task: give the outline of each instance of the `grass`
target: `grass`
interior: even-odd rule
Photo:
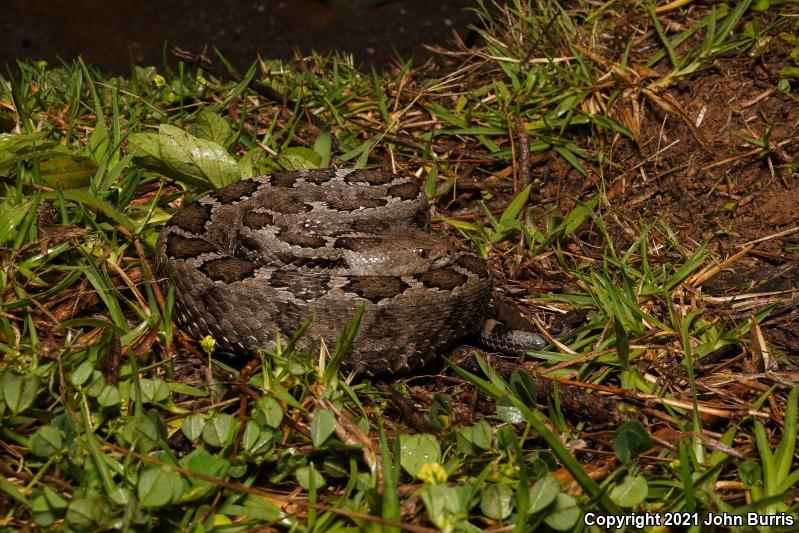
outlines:
[[[703,284],[752,250],[721,256],[712,247],[685,239],[662,221],[632,220],[613,207],[605,193],[620,166],[608,148],[619,139],[640,143],[645,134],[631,109],[647,105],[689,123],[690,119],[668,88],[722,61],[734,61],[793,28],[787,4],[743,1],[696,6],[690,17],[666,4],[577,3],[568,10],[553,2],[516,2],[497,14],[476,3],[484,47],[440,50],[439,61],[364,74],[345,56],[314,56],[291,62],[261,60],[240,77],[182,62],[176,69],[135,66],[129,78],[108,78],[80,60],[55,67],[22,62],[0,81],[0,151],[0,435],[0,527],[12,529],[244,531],[258,527],[294,531],[457,531],[604,531],[601,520],[630,513],[663,513],[676,530],[706,530],[695,522],[710,513],[758,517],[760,531],[781,531],[797,509],[797,395],[795,357],[770,348],[761,324],[780,303],[761,306],[742,318],[726,318],[702,294]],[[159,229],[179,205],[212,188],[271,171],[332,165],[378,165],[414,173],[424,182],[440,230],[451,228],[492,261],[509,291],[525,295],[522,305],[544,317],[581,309],[586,320],[546,349],[529,355],[537,369],[480,356],[453,362],[436,377],[408,376],[389,385],[339,375],[338,365],[357,327],[357,318],[329,350],[300,354],[286,334],[275,353],[264,354],[258,366],[237,367],[215,359],[208,341],[189,340],[172,325],[173,293],[156,282],[151,260]],[[530,196],[546,185],[527,170],[540,161],[559,179],[594,185],[538,209]],[[612,44],[608,38],[622,12],[648,39],[644,48],[634,30]],[[744,363],[763,372],[744,386],[728,370]],[[560,282],[556,290],[532,291],[543,270]],[[790,90],[790,69],[776,87]],[[757,153],[774,151],[766,136]],[[689,133],[703,146],[703,136],[694,126]]]

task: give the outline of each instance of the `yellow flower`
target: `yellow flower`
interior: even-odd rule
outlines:
[[[162,75],[158,74],[156,74],[153,78],[153,83],[156,87],[160,88],[164,86],[166,83],[165,79]]]
[[[39,70],[45,70],[48,64],[47,61],[43,60],[38,60],[36,63],[37,66]]]
[[[428,484],[439,484],[447,482],[448,475],[443,465],[436,462],[426,463],[419,469],[418,478]]]
[[[216,347],[216,340],[210,335],[205,336],[200,343],[200,344],[205,353],[210,356]]]
[[[206,86],[208,83],[208,82],[202,75],[198,74],[196,76],[196,81],[198,85],[202,86]]]

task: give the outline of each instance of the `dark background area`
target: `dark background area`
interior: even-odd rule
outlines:
[[[465,9],[476,4],[475,0],[400,0],[369,7],[347,7],[348,2],[367,4],[375,0],[224,0],[128,1],[90,0],[2,0],[0,10],[0,64],[13,64],[18,59],[46,60],[53,67],[59,59],[71,60],[80,55],[108,74],[129,74],[131,62],[141,65],[163,65],[164,51],[176,46],[194,53],[202,52],[204,45],[216,46],[237,68],[244,68],[260,54],[266,58],[290,58],[296,49],[302,52],[339,50],[352,53],[358,63],[384,65],[396,57],[423,59],[429,55],[422,44],[444,44],[451,39],[455,30],[468,39],[469,25],[477,21],[475,14]]]

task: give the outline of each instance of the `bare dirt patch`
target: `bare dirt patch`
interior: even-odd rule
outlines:
[[[742,53],[719,59],[667,88],[655,91],[656,99],[634,91],[619,100],[615,112],[640,118],[637,144],[619,135],[609,151],[616,168],[605,171],[611,208],[630,219],[648,224],[656,220],[665,221],[687,247],[706,241],[721,256],[730,256],[748,245],[752,251],[725,268],[705,289],[716,294],[771,291],[773,299],[782,301],[774,325],[766,330],[768,339],[795,356],[799,337],[799,314],[794,310],[799,282],[797,274],[799,235],[799,185],[796,162],[799,151],[799,101],[795,94],[782,92],[776,88],[781,68],[791,65],[791,45],[775,37],[765,52],[756,56]],[[762,28],[771,22],[769,14],[759,14],[750,18]],[[646,49],[645,40],[656,38],[650,35],[642,37],[631,49]],[[676,24],[692,24],[690,12]],[[639,107],[637,113],[632,106],[633,100]],[[658,99],[668,104],[659,106]]]

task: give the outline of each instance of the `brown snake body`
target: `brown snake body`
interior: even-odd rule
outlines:
[[[250,352],[256,348],[272,348],[276,331],[289,335],[298,330],[309,315],[315,317],[310,328],[298,343],[301,348],[310,348],[321,339],[333,341],[363,304],[364,314],[345,367],[367,375],[387,374],[417,369],[460,339],[480,332],[485,321],[491,285],[485,261],[445,238],[430,235],[427,201],[419,186],[407,177],[375,170],[324,169],[275,173],[236,183],[205,195],[176,213],[161,232],[156,255],[157,268],[174,282],[177,321],[195,337],[213,336],[225,352]],[[541,339],[533,339],[534,347],[540,347]],[[493,332],[486,330],[484,336],[491,339]]]

